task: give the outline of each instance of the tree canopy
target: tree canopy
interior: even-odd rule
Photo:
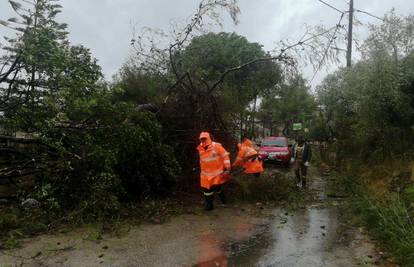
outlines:
[[[364,58],[350,69],[342,69],[327,77],[318,88],[318,98],[324,109],[328,123],[333,131],[335,137],[344,141],[345,150],[359,155],[366,158],[375,155],[381,158],[403,153],[412,147],[413,123],[414,108],[413,101],[412,59],[414,52],[411,42],[406,40],[412,40],[413,33],[410,29],[414,27],[412,16],[404,18],[397,18],[392,12],[382,25],[373,27],[369,36],[364,44]],[[397,38],[396,34],[401,36]]]

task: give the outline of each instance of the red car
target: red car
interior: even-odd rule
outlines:
[[[266,162],[276,162],[281,163],[288,168],[290,162],[291,156],[291,151],[288,144],[288,139],[285,137],[265,137],[262,142],[260,146],[259,152],[259,156]]]

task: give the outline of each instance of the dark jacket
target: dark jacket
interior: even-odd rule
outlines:
[[[310,162],[312,155],[311,146],[307,143],[305,142],[302,159],[303,162]],[[296,151],[297,143],[295,143],[292,148],[292,157],[296,159]]]

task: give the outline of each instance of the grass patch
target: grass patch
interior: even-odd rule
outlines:
[[[98,242],[103,239],[103,236],[104,230],[102,225],[98,225],[96,226],[91,228],[91,229],[88,233],[83,239],[88,241],[97,242]]]
[[[409,215],[409,210],[405,203],[398,194],[394,194],[382,200],[376,200],[362,194],[358,194],[358,196],[352,201],[356,214],[361,217],[365,226],[371,235],[380,241],[382,245],[388,249],[394,256],[397,261],[403,266],[414,266],[414,224],[412,219]]]
[[[340,175],[336,177],[336,185],[342,188],[342,192],[350,196],[341,207],[341,214],[345,217],[345,221],[353,226],[364,226],[372,237],[379,241],[380,245],[393,255],[393,257],[400,266],[414,266],[414,231],[413,208],[410,204],[411,196],[411,189],[407,191],[407,195],[396,192],[390,192],[386,195],[371,194],[373,189],[369,183],[364,183],[348,176]]]
[[[9,237],[5,240],[4,245],[5,248],[8,249],[12,249],[21,247],[21,243],[19,239],[19,237],[20,239],[23,235],[24,234],[16,230],[14,230],[9,232]]]

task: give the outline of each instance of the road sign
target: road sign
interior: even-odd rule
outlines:
[[[293,123],[293,130],[296,131],[302,130],[302,123]]]

